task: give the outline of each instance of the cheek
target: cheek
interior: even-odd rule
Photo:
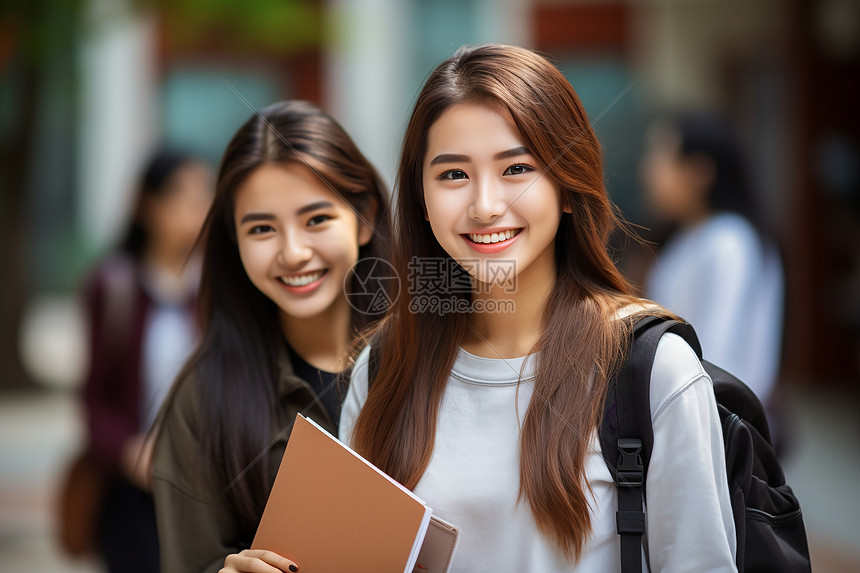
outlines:
[[[188,218],[190,222],[190,225],[198,229],[201,228],[209,211],[210,203],[207,198],[202,197],[189,207],[189,213]]]
[[[658,191],[655,198],[658,207],[666,216],[673,217],[678,216],[682,214],[688,201],[688,192],[681,177],[676,173],[666,175],[665,183]]]
[[[461,194],[457,193],[431,193],[425,193],[425,202],[426,218],[434,229],[452,226],[465,212],[468,207],[463,200],[465,193]]]
[[[451,202],[440,201],[438,198],[426,197],[425,201],[426,209],[426,218],[436,239],[443,247],[446,245],[448,236],[456,217],[452,217],[453,208]]]
[[[241,261],[246,273],[253,283],[257,284],[261,280],[267,275],[268,268],[273,256],[271,252],[273,249],[265,243],[239,240],[239,253]]]
[[[196,237],[200,231],[205,219],[206,211],[202,211],[198,208],[192,206],[185,209],[177,225],[177,231],[185,237]]]
[[[352,266],[358,259],[359,246],[358,241],[358,226],[356,221],[356,224],[348,224],[338,229],[338,232],[329,232],[323,233],[314,238],[313,242],[317,251],[332,263],[339,263],[345,266]]]
[[[653,196],[659,200],[667,202],[673,202],[678,195],[682,186],[680,170],[673,162],[666,158],[662,158],[652,162],[651,166],[648,170],[648,184]]]
[[[527,192],[518,198],[514,203],[514,209],[519,208],[524,210],[523,214],[532,222],[551,229],[555,229],[560,221],[564,208],[561,191],[558,185],[541,179],[539,183],[535,183],[533,187],[536,191],[530,200],[526,200]]]
[[[428,192],[428,181],[424,180],[422,187],[422,194],[424,210],[424,216],[425,220],[429,221],[431,220],[432,194]]]
[[[143,223],[149,233],[163,237],[171,232],[171,227],[174,219],[169,209],[165,208],[164,203],[160,202],[158,203],[152,202],[146,212]]]

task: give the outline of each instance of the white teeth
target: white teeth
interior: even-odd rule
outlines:
[[[481,234],[469,233],[468,235],[471,240],[476,243],[495,243],[509,239],[518,234],[519,230],[517,229],[509,229],[498,233],[486,234]]]
[[[323,275],[323,271],[318,271],[313,273],[291,277],[279,277],[279,280],[285,284],[291,286],[304,286],[318,280]]]

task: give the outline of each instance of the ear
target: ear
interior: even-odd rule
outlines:
[[[361,213],[361,217],[357,217],[358,221],[358,243],[359,247],[366,246],[371,240],[375,233],[375,226],[379,204],[376,197],[370,196],[368,201]]]

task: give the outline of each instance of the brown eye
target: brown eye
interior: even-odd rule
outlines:
[[[524,174],[533,170],[530,166],[522,164],[516,164],[509,167],[505,170],[504,175],[517,175]]]
[[[458,180],[467,179],[468,177],[464,171],[455,169],[447,171],[440,175],[440,179]]]
[[[322,215],[317,215],[308,220],[307,226],[315,226],[320,224],[332,218],[332,216],[320,214]]]

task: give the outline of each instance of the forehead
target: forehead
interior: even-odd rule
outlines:
[[[494,154],[500,151],[523,145],[522,138],[510,114],[502,105],[495,102],[479,100],[459,103],[447,108],[431,126],[428,132],[427,149],[425,164],[439,153],[462,153],[477,157]]]
[[[292,163],[268,163],[255,168],[238,187],[235,196],[235,210],[237,215],[250,210],[259,210],[276,211],[281,210],[294,211],[311,202],[328,201],[339,207],[349,208],[344,200],[315,172],[305,165]]]

